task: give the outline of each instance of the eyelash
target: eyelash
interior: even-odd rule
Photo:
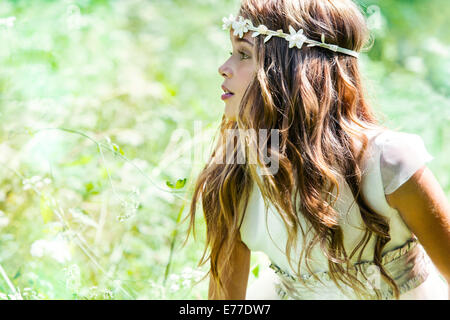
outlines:
[[[238,51],[238,53],[247,57],[248,58],[244,58],[246,59],[251,58],[243,52],[242,51]],[[230,50],[229,54],[232,55],[233,54]],[[245,59],[240,59],[243,60]]]

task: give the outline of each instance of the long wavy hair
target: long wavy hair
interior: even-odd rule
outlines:
[[[369,207],[361,192],[362,161],[369,139],[356,128],[382,127],[365,99],[357,58],[319,47],[306,47],[289,49],[285,39],[274,37],[265,44],[263,36],[254,37],[257,69],[242,99],[236,121],[230,121],[223,116],[217,142],[208,162],[201,171],[196,181],[189,213],[190,221],[188,232],[194,231],[196,207],[200,197],[206,223],[206,246],[198,266],[210,261],[210,274],[221,294],[226,294],[222,278],[223,269],[230,259],[233,249],[240,237],[240,227],[244,217],[250,194],[255,182],[260,189],[265,202],[270,201],[282,218],[288,233],[286,252],[291,267],[291,250],[296,248],[299,230],[303,236],[302,252],[297,268],[299,276],[302,259],[308,257],[313,247],[318,244],[328,259],[330,277],[339,288],[343,289],[342,284],[350,286],[359,297],[375,296],[365,290],[364,285],[350,269],[352,256],[361,261],[362,252],[371,238],[375,237],[374,263],[378,266],[381,275],[391,288],[396,299],[400,296],[398,286],[382,266],[382,250],[390,239],[388,221]],[[272,30],[283,29],[286,33],[290,24],[297,30],[301,28],[309,39],[320,41],[323,32],[326,42],[359,52],[365,49],[371,39],[362,10],[350,0],[242,0],[239,14],[257,26],[263,24]],[[266,171],[265,162],[251,163],[225,163],[217,160],[226,148],[236,155],[240,149],[229,139],[224,139],[229,129],[279,130],[279,145],[276,149],[271,143],[265,151],[258,148],[245,148],[246,159],[267,152],[279,162],[279,170],[274,174],[258,175],[256,166]],[[339,181],[346,181],[358,206],[365,228],[364,235],[349,255],[344,248],[342,230],[338,222],[339,213],[333,207],[332,189],[339,193]],[[307,242],[300,216],[312,227],[314,238]],[[375,289],[376,297],[380,297],[379,291]],[[304,260],[309,271],[308,259]]]

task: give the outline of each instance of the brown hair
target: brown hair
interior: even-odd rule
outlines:
[[[239,229],[246,210],[251,189],[256,181],[264,199],[272,203],[285,223],[288,233],[286,252],[290,264],[290,250],[295,246],[299,228],[304,240],[298,270],[303,258],[308,257],[313,246],[318,244],[327,257],[331,279],[342,289],[340,282],[349,285],[359,297],[364,295],[364,285],[349,271],[351,258],[359,251],[358,262],[370,238],[375,235],[374,262],[379,268],[382,277],[391,287],[395,297],[399,297],[399,290],[395,282],[386,272],[381,263],[381,252],[390,239],[388,221],[368,206],[361,193],[361,163],[368,141],[367,137],[353,128],[381,127],[365,98],[357,58],[320,47],[306,47],[289,49],[285,39],[274,37],[265,44],[263,35],[255,39],[257,70],[242,99],[236,121],[228,121],[224,115],[220,128],[220,138],[208,162],[200,173],[196,182],[189,214],[190,218],[189,232],[194,230],[196,204],[200,196],[207,227],[206,247],[198,265],[204,264],[209,258],[211,267],[209,272],[220,290],[224,290],[221,278],[222,268],[229,261],[236,239],[240,239]],[[282,29],[286,32],[290,24],[297,30],[301,28],[309,39],[320,41],[322,32],[325,36],[325,42],[359,52],[364,48],[370,38],[364,16],[358,6],[350,0],[242,0],[239,14],[257,26],[263,24],[272,30]],[[276,174],[259,177],[254,167],[248,163],[216,163],[218,152],[228,147],[223,138],[227,129],[268,129],[278,129],[280,133],[279,151],[269,146],[268,152],[277,157],[279,169]],[[339,181],[346,181],[359,207],[365,226],[364,236],[348,256],[343,244],[343,234],[338,222],[338,212],[334,210],[330,192],[336,188],[339,195]],[[298,213],[313,227],[315,237],[306,244],[305,230],[300,226]],[[363,146],[358,150],[355,139]],[[208,247],[210,251],[209,257],[205,258]],[[247,155],[252,149],[245,149]],[[306,259],[306,267],[311,270]]]

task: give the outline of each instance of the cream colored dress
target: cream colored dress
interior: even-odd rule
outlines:
[[[400,289],[400,299],[448,299],[448,285],[443,279],[414,235],[405,224],[397,210],[389,206],[384,196],[393,192],[413,175],[416,171],[433,158],[427,151],[420,136],[413,134],[388,130],[380,131],[374,128],[363,131],[369,139],[368,149],[364,160],[361,192],[371,207],[378,213],[389,218],[391,241],[387,243],[382,254],[382,264],[394,278]],[[262,270],[260,277],[249,286],[246,299],[359,299],[346,285],[342,292],[329,277],[327,258],[318,247],[314,247],[310,259],[310,266],[320,281],[313,278],[303,262],[300,270],[307,287],[293,277],[294,271],[290,266],[284,249],[287,241],[287,233],[281,218],[272,205],[265,206],[258,186],[255,184],[250,197],[248,206],[240,232],[242,240],[251,251],[259,251],[266,254],[272,264]],[[341,214],[339,222],[344,234],[344,245],[348,254],[362,238],[364,227],[358,207],[346,182],[340,180],[340,195],[334,208]],[[383,299],[392,299],[392,292],[379,275],[379,269],[372,263],[376,237],[372,237],[362,255],[362,263],[354,265],[355,274],[367,287],[379,289]],[[301,252],[302,236],[299,232],[298,250],[290,253],[295,268]],[[309,229],[305,219],[300,219],[305,231]],[[367,278],[361,278],[361,274],[365,274]]]

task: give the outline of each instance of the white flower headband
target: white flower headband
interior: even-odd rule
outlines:
[[[249,19],[245,19],[241,16],[238,17],[239,21],[231,14],[229,18],[223,17],[223,29],[226,30],[231,26],[234,31],[233,35],[237,36],[238,34],[241,39],[244,33],[248,32],[250,30],[255,31],[252,35],[253,38],[261,34],[266,36],[263,43],[265,43],[270,40],[272,36],[282,37],[289,41],[289,49],[295,46],[300,49],[302,48],[304,42],[309,43],[307,47],[319,46],[336,52],[340,52],[357,58],[359,57],[359,53],[348,49],[342,48],[336,45],[328,44],[324,42],[325,37],[322,32],[321,42],[309,39],[303,34],[303,29],[299,29],[297,32],[290,24],[289,27],[290,34],[283,33],[282,29],[275,31],[270,30],[264,25],[259,25],[258,27],[254,27],[252,23]]]

